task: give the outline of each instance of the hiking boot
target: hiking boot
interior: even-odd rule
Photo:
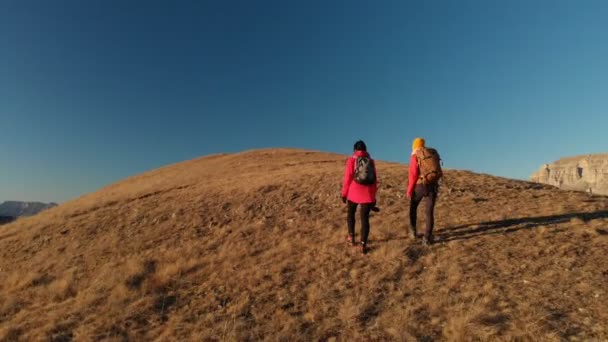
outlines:
[[[346,238],[347,243],[352,246],[355,246],[355,240],[354,236],[348,235]]]
[[[367,244],[361,243],[358,248],[361,254],[367,254],[368,250],[367,246],[365,245]]]
[[[411,239],[416,239],[418,237],[416,232],[416,228],[409,228],[408,230],[408,234]]]
[[[423,244],[427,246],[429,246],[433,244],[434,242],[434,240],[432,236],[427,238],[425,235],[422,240]]]

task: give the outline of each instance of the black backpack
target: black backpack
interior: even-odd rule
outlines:
[[[374,162],[368,157],[357,157],[355,163],[354,181],[359,184],[364,185],[373,185],[376,181],[376,175],[375,171]]]

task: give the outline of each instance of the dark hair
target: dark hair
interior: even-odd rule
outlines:
[[[354,144],[354,150],[357,151],[363,151],[367,152],[367,149],[365,144],[361,139]]]

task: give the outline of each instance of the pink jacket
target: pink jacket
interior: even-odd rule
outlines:
[[[376,174],[376,182],[372,185],[364,185],[356,183],[353,179],[354,178],[355,164],[357,157],[363,156],[372,158],[367,152],[361,151],[355,151],[354,155],[347,160],[344,173],[343,188],[342,186],[341,196],[346,198],[352,202],[362,204],[376,202],[376,194],[378,186],[377,173]],[[374,164],[374,170],[376,170],[375,163]]]
[[[416,152],[412,152],[410,160],[408,177],[408,181],[407,196],[410,197],[413,195],[415,186],[417,182],[420,175],[420,173],[417,160],[415,153]]]

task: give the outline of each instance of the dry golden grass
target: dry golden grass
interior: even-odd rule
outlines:
[[[220,341],[263,340],[308,341],[384,340],[509,341],[608,340],[608,265],[608,198],[463,171],[447,170],[436,209],[436,245],[426,247],[405,237],[408,204],[404,196],[408,167],[393,163],[377,163],[381,182],[378,200],[383,212],[373,215],[369,254],[363,257],[345,244],[345,209],[338,196],[345,156],[305,151],[280,149],[211,156],[177,164],[136,176],[37,215],[0,227],[0,341],[86,341],[175,340]]]

